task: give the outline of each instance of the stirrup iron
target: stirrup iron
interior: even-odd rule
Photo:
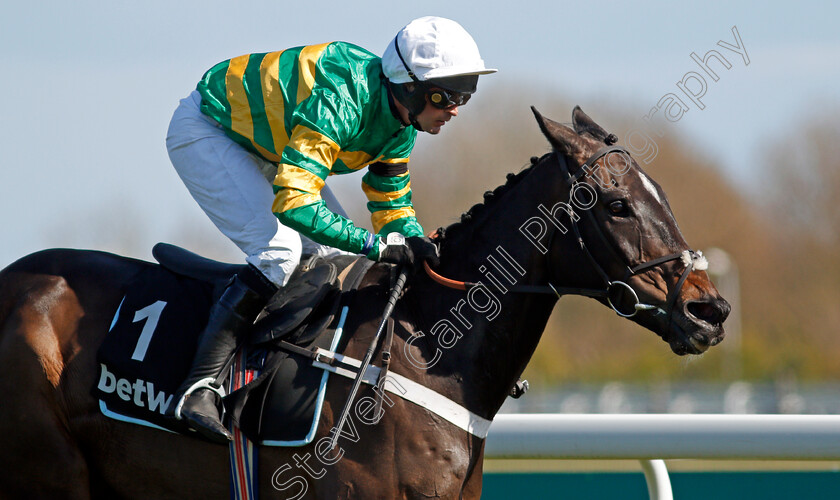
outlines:
[[[175,409],[174,415],[177,420],[182,420],[181,410],[188,396],[193,392],[199,389],[207,389],[217,394],[220,398],[224,398],[226,395],[223,387],[217,387],[213,385],[216,380],[214,377],[207,377],[198,381],[189,387],[184,393],[180,400],[179,400]]]

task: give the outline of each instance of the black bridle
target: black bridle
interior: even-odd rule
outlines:
[[[547,285],[515,285],[508,290],[515,292],[524,293],[553,294],[559,298],[565,295],[579,295],[605,299],[607,303],[618,315],[628,318],[635,316],[639,311],[655,310],[670,317],[680,291],[694,267],[695,259],[701,255],[690,249],[662,256],[631,267],[622,254],[610,243],[591,210],[584,210],[603,244],[607,248],[624,263],[625,271],[621,279],[613,280],[596,259],[585,243],[578,224],[579,218],[570,214],[573,232],[582,251],[603,282],[603,288],[557,287],[549,279]],[[686,268],[680,276],[676,285],[666,297],[665,308],[640,302],[637,292],[626,282],[633,276],[647,271],[665,263],[680,259],[687,258]],[[568,184],[570,195],[569,205],[571,206],[571,197],[575,186],[587,172],[592,172],[597,161],[611,153],[618,152],[631,157],[627,150],[619,146],[608,145],[598,150],[572,174],[569,164],[572,160],[557,152],[557,159],[564,177],[564,182]],[[463,290],[467,290],[477,283],[454,281],[438,275],[426,263],[426,271],[434,280],[446,286]],[[623,311],[612,301],[625,292],[630,293],[634,302],[633,311]],[[552,247],[558,230],[555,225],[547,249]]]
[[[584,210],[603,245],[607,248],[624,263],[625,271],[621,279],[613,280],[596,259],[585,243],[578,224],[579,217],[570,216],[573,233],[582,251],[605,285],[603,289],[591,289],[556,287],[549,281],[547,287],[558,296],[573,294],[604,298],[609,306],[620,316],[629,318],[635,316],[639,311],[658,310],[670,317],[674,305],[684,283],[693,269],[696,253],[690,249],[656,258],[631,267],[621,253],[617,251],[607,238],[591,210]],[[634,289],[626,282],[633,276],[647,271],[665,263],[682,259],[687,252],[689,261],[675,286],[666,298],[666,308],[642,303]],[[581,178],[589,172],[593,172],[596,162],[611,153],[621,153],[631,158],[630,154],[625,148],[618,146],[605,146],[595,152],[572,175],[569,165],[572,160],[557,152],[557,159],[571,194],[576,184],[581,182]],[[625,291],[631,294],[634,303],[632,311],[622,311],[612,300]],[[524,287],[519,287],[519,291],[527,292],[548,293],[543,287]],[[558,231],[555,226],[549,244],[549,249]]]

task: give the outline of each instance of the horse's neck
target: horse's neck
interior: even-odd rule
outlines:
[[[444,289],[438,284],[424,280],[418,293],[424,326],[431,333],[438,324],[438,332],[445,332],[444,326],[458,329],[462,335],[451,348],[443,350],[439,365],[431,370],[430,374],[436,373],[462,380],[463,400],[473,410],[493,416],[503,402],[510,388],[524,369],[534,352],[556,300],[555,296],[514,291],[517,285],[545,285],[548,280],[547,257],[519,231],[543,200],[538,188],[532,188],[530,193],[518,193],[514,199],[523,205],[530,204],[531,211],[503,205],[502,200],[487,208],[482,219],[459,229],[458,233],[445,243],[440,272],[445,277],[481,284],[469,293]]]

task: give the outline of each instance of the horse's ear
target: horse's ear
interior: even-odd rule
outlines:
[[[541,130],[554,148],[564,156],[575,157],[585,151],[585,145],[577,133],[573,130],[561,124],[547,118],[542,115],[532,106],[531,108],[539,125]]]
[[[574,107],[572,118],[574,129],[578,134],[588,134],[596,140],[600,142],[606,142],[610,134],[591,119],[578,105]]]

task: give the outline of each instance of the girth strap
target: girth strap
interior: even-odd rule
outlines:
[[[465,431],[482,439],[486,437],[492,421],[470,411],[464,407],[440,394],[408,378],[391,371],[379,386],[379,390],[384,390],[422,407]],[[318,348],[315,354],[317,360],[313,361],[313,366],[317,367],[347,378],[354,379],[361,364],[359,360]],[[380,379],[380,368],[375,366],[368,366],[362,378],[362,382],[375,387]]]

